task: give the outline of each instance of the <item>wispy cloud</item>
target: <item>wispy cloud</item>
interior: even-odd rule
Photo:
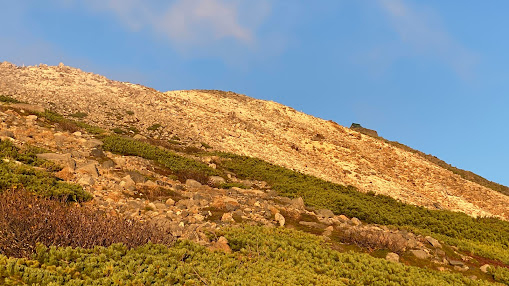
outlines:
[[[476,62],[476,56],[453,37],[441,23],[440,19],[432,10],[422,7],[418,10],[400,0],[377,0],[385,15],[387,15],[392,27],[398,35],[402,44],[410,48],[414,54],[429,56],[436,58],[450,66],[458,74],[463,77],[468,77],[472,74],[474,66]]]
[[[231,43],[250,48],[254,47],[257,43],[256,30],[270,11],[269,2],[265,0],[255,1],[227,0],[185,0],[163,1],[121,0],[90,0],[86,1],[74,0],[56,0],[67,5],[78,3],[82,4],[94,11],[112,13],[116,19],[129,29],[135,31],[145,29],[152,32],[157,36],[167,40],[180,51],[186,51],[199,45],[212,47],[218,44]]]

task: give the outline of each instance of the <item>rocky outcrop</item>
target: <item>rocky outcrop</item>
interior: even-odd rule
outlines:
[[[366,135],[373,137],[378,137],[378,135],[377,131],[370,129],[362,127],[360,124],[356,123],[352,123],[352,124],[350,127],[350,129],[354,130]]]

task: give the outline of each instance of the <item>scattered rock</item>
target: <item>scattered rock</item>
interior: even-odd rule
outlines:
[[[421,249],[417,250],[410,250],[411,253],[416,257],[420,259],[427,259],[431,256],[428,253],[423,250],[419,250]]]
[[[155,211],[157,208],[155,204],[153,203],[149,203],[146,205],[146,209],[149,210]]]
[[[185,184],[186,184],[187,187],[194,188],[198,188],[202,187],[202,184],[195,180],[191,179],[187,179]]]
[[[78,181],[77,183],[81,185],[85,185],[90,186],[95,184],[95,182],[93,178],[91,176],[87,175],[83,175]]]
[[[39,112],[41,113],[45,111],[45,108],[41,106],[29,104],[21,103],[15,103],[10,105],[11,107],[27,111],[35,112]]]
[[[303,197],[300,197],[296,198],[291,201],[291,205],[295,208],[301,210],[305,209],[305,204],[302,198]]]
[[[95,162],[91,162],[87,164],[78,168],[76,172],[88,174],[94,177],[99,177],[100,175],[97,168],[97,164]]]
[[[480,269],[483,273],[488,273],[489,269],[491,266],[492,265],[486,264],[485,264],[481,266]]]
[[[143,175],[136,171],[128,171],[126,172],[135,183],[145,183],[147,179]]]
[[[320,229],[324,229],[325,227],[326,226],[320,223],[314,222],[303,221],[299,221],[299,224],[306,226]]]
[[[175,205],[175,201],[171,198],[168,198],[165,203],[167,206],[173,206]]]
[[[327,226],[322,234],[324,236],[331,236],[334,229],[334,227],[332,226],[328,226],[328,228]]]
[[[447,258],[447,262],[448,261],[450,265],[455,266],[457,266],[462,267],[466,265],[462,262],[462,261],[450,259],[451,258]]]
[[[1,130],[0,133],[0,137],[14,138],[13,139],[15,138],[15,134],[12,131],[8,130]]]
[[[439,241],[434,238],[430,236],[426,236],[425,238],[433,247],[438,248],[442,248],[442,246],[439,242]]]
[[[71,168],[67,167],[64,167],[62,170],[56,173],[55,172],[55,176],[61,179],[66,181],[70,181],[72,180],[74,176],[74,172]]]
[[[83,145],[88,148],[96,148],[103,145],[103,142],[97,139],[89,139],[91,140],[87,140]]]
[[[226,253],[231,253],[232,251],[229,245],[228,244],[228,240],[223,236],[221,236],[217,241],[213,243],[211,247],[209,247],[210,250],[215,251],[222,251]]]
[[[107,160],[105,161],[101,164],[102,168],[109,169],[110,169],[114,168],[116,164],[115,163],[113,160]]]
[[[131,191],[135,190],[135,183],[129,175],[128,175],[124,177],[120,183],[120,186],[126,189]]]
[[[399,262],[399,257],[400,259],[399,255],[393,252],[388,252],[385,258],[385,259],[392,262]]]
[[[210,176],[208,180],[209,184],[213,186],[219,186],[227,182],[226,181],[224,178],[223,178],[219,176]]]
[[[462,271],[460,272],[468,271],[470,268],[468,266],[464,265],[462,266],[454,266],[453,268],[457,271]]]
[[[279,224],[280,226],[284,226],[285,224],[285,220],[284,216],[279,213],[276,213],[275,215],[275,219]]]
[[[234,221],[232,213],[228,212],[222,215],[221,221],[224,222],[232,222]]]
[[[330,218],[334,217],[334,213],[330,210],[326,209],[321,209],[317,211],[316,210],[317,215],[318,215],[324,218]]]
[[[351,225],[358,226],[362,224],[362,223],[358,218],[354,217],[349,221],[353,224]]]
[[[102,149],[98,148],[93,148],[90,152],[90,154],[92,157],[101,158],[105,157],[105,155]]]
[[[349,218],[344,215],[339,215],[338,218],[340,221],[345,222],[349,221]]]

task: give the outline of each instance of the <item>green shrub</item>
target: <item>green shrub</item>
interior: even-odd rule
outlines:
[[[503,283],[507,285],[509,285],[509,270],[508,268],[500,267],[491,267],[489,271],[490,274],[492,274],[495,281]]]
[[[23,188],[35,194],[54,199],[69,201],[87,201],[93,198],[88,192],[84,191],[80,185],[68,183],[60,181],[50,173],[24,165],[20,165],[9,162],[0,161],[0,192],[14,188]]]
[[[113,128],[112,130],[115,134],[124,135],[122,134],[126,134],[128,133],[124,130],[120,128],[116,127],[117,128]]]
[[[36,154],[47,152],[47,150],[31,146],[26,147],[23,151],[13,145],[11,141],[7,140],[0,140],[0,158],[6,158],[21,162],[28,165],[32,166],[45,168],[47,170],[52,172],[55,171],[60,171],[62,168],[58,165],[52,162],[38,158]]]
[[[315,237],[295,231],[277,228],[246,227],[226,230],[224,234],[230,243],[234,253],[212,252],[201,246],[185,241],[179,241],[172,247],[150,244],[131,250],[122,245],[116,244],[106,248],[82,249],[48,247],[40,246],[32,259],[16,259],[0,256],[0,284],[18,283],[47,285],[51,283],[55,285],[295,285],[492,285],[485,281],[476,281],[457,274],[442,273],[385,261],[365,254],[353,253],[341,253],[331,250]]]
[[[161,126],[161,124],[155,124],[147,128],[148,131],[154,131],[160,128]]]
[[[214,153],[224,158],[218,165],[219,167],[235,173],[242,178],[266,181],[275,190],[281,195],[291,197],[302,197],[308,206],[320,208],[327,208],[338,214],[343,214],[350,217],[356,217],[366,222],[384,225],[392,225],[413,230],[419,233],[428,234],[440,234],[449,238],[449,242],[458,245],[477,245],[480,249],[485,249],[484,254],[496,259],[509,263],[509,255],[502,255],[502,253],[509,253],[509,222],[493,218],[473,218],[463,213],[454,212],[443,210],[430,210],[422,207],[405,204],[390,197],[371,193],[361,193],[353,187],[340,185],[274,165],[254,158],[224,153]],[[493,246],[492,251],[482,245]],[[473,247],[467,250],[473,251]],[[470,244],[464,242],[469,240]]]
[[[59,166],[51,162],[44,160],[38,158],[34,152],[35,148],[24,150],[20,150],[9,141],[5,140],[0,140],[0,157],[5,160],[0,160],[0,192],[13,188],[24,188],[36,194],[47,197],[56,199],[72,201],[86,201],[92,198],[90,194],[83,190],[81,186],[60,181],[52,174],[43,170],[36,169],[33,167],[42,167],[52,171],[61,170]],[[25,164],[17,164],[11,161],[15,160]]]
[[[179,179],[185,181],[185,179],[195,179],[203,183],[207,183],[208,177],[214,175],[220,175],[220,173],[216,170],[203,163],[179,155],[175,153],[144,142],[125,137],[115,135],[113,136],[108,136],[103,139],[103,147],[105,150],[120,154],[134,156],[138,156],[146,159],[153,160],[164,167],[169,169],[176,174]]]
[[[77,112],[69,115],[72,117],[73,117],[77,118],[82,119],[88,116],[88,114],[83,112]]]
[[[16,99],[10,96],[0,95],[0,102],[9,103],[19,103],[21,102]]]

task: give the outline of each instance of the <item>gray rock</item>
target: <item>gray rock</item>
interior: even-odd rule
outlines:
[[[222,215],[221,221],[224,222],[232,222],[234,221],[232,213],[227,212]]]
[[[484,273],[488,273],[489,269],[489,268],[492,266],[488,264],[484,264],[484,265],[480,267],[480,270]]]
[[[116,166],[115,162],[112,160],[107,160],[105,161],[101,164],[102,168],[108,169],[112,169],[113,168]]]
[[[168,198],[165,203],[167,206],[173,206],[175,205],[175,201],[171,198]]]
[[[131,179],[132,178],[128,175],[124,177],[120,183],[120,186],[128,190],[133,191],[135,188],[135,182]]]
[[[164,203],[156,202],[158,203],[154,203],[155,206],[157,210],[163,210],[167,209],[167,205]]]
[[[354,217],[350,220],[350,221],[352,225],[357,226],[361,225],[362,223],[358,218]]]
[[[202,184],[195,180],[191,179],[187,179],[185,184],[186,184],[187,187],[194,188],[198,188],[202,187]]]
[[[325,227],[326,226],[320,223],[315,222],[299,221],[299,224],[306,226],[320,229],[324,229]]]
[[[428,253],[423,250],[419,250],[421,249],[417,250],[410,250],[411,253],[416,257],[420,259],[427,259],[431,256]]]
[[[99,177],[100,175],[97,168],[97,164],[95,162],[91,162],[82,166],[77,169],[78,172],[88,174],[94,177]]]
[[[70,153],[63,154],[53,153],[41,153],[43,154],[38,154],[36,155],[38,158],[47,160],[52,161],[66,161],[72,158]]]
[[[439,242],[439,241],[434,238],[430,236],[426,236],[425,238],[433,247],[438,248],[442,248],[442,246]]]
[[[328,226],[328,228],[327,226],[322,234],[324,236],[331,236],[334,229],[334,227],[332,226]]]
[[[94,148],[90,151],[90,155],[93,157],[101,158],[105,157],[105,155],[102,149],[98,148]]]
[[[30,104],[20,103],[13,103],[15,104],[10,104],[10,106],[18,109],[27,110],[25,111],[39,112],[41,113],[45,111],[45,109],[44,107]]]
[[[303,197],[299,197],[294,199],[291,201],[291,204],[294,208],[299,209],[305,209],[305,204],[302,198]]]
[[[151,210],[154,211],[157,209],[156,205],[153,203],[148,203],[146,206],[146,208]]]
[[[399,262],[399,258],[400,258],[398,254],[391,252],[390,252],[386,255],[385,259],[392,262]]]
[[[77,183],[81,185],[84,185],[89,186],[94,185],[95,182],[93,178],[89,175],[84,175],[79,179]]]
[[[223,178],[219,176],[210,176],[208,180],[209,184],[213,186],[220,186],[222,184],[226,183],[226,180]]]
[[[146,182],[146,178],[143,175],[136,171],[127,171],[126,173],[128,174],[135,183],[142,183]]]
[[[189,199],[182,199],[175,203],[175,206],[183,209],[186,208],[188,209],[196,205],[196,201]]]
[[[103,142],[97,139],[89,139],[91,140],[87,140],[83,145],[88,148],[95,148],[103,145]]]
[[[279,224],[280,226],[284,226],[285,224],[285,220],[284,216],[279,213],[276,213],[275,215],[275,219]]]
[[[450,265],[455,266],[463,267],[465,265],[462,261],[450,259],[451,258],[447,258],[447,262],[448,261]]]
[[[330,210],[326,209],[321,209],[317,211],[316,210],[317,215],[322,217],[325,218],[330,218],[334,217],[334,213]]]
[[[15,134],[12,131],[8,130],[4,130],[0,131],[0,136],[11,138],[15,139],[13,138],[15,138]]]
[[[468,271],[470,268],[466,265],[462,265],[464,266],[456,266],[452,267],[455,269],[453,270],[464,272],[464,271]]]

